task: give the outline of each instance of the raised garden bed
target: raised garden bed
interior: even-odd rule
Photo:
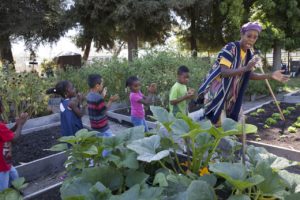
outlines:
[[[298,91],[284,95],[284,100],[282,101],[289,103],[300,103],[300,91]]]
[[[258,127],[258,135],[248,135],[248,140],[255,141],[286,148],[299,151],[300,149],[300,128],[295,127],[291,128],[296,121],[300,114],[300,106],[295,104],[287,103],[281,103],[280,105],[283,110],[290,110],[290,114],[285,115],[286,120],[285,123],[278,118],[277,107],[273,102],[268,104],[264,105],[260,108],[247,114],[247,123],[253,124]],[[284,127],[284,133],[282,131]]]
[[[57,139],[61,136],[60,132],[60,128],[61,127],[57,126],[55,127],[54,127],[43,130],[36,131],[29,134],[22,135],[13,142],[13,165],[17,166],[23,163],[25,163],[54,154],[55,152],[45,150],[50,148],[57,143]]]

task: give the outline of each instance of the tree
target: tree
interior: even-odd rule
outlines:
[[[265,51],[273,48],[273,70],[280,69],[281,59],[281,49],[285,48],[288,50],[292,50],[296,49],[300,47],[300,0],[257,0],[253,5],[251,9],[251,20],[258,20],[263,26],[264,31],[262,33],[258,42],[258,46],[262,47]]]
[[[75,39],[75,42],[78,47],[81,47],[84,52],[83,55],[83,60],[87,60],[90,52],[92,41],[94,41],[94,45],[97,51],[101,49],[111,49],[114,45],[114,41],[116,37],[115,33],[116,27],[112,17],[111,16],[116,7],[115,1],[109,0],[100,1],[94,0],[84,0],[86,1],[79,0],[75,0],[73,5],[70,10],[70,17],[75,27],[78,23],[79,33]]]
[[[67,26],[66,21],[62,20],[66,7],[63,0],[46,0],[42,1],[38,0],[12,0],[8,1],[4,0],[0,0],[0,59],[8,60],[11,63],[13,63],[13,55],[11,49],[11,40],[18,38],[24,39],[28,47],[32,48],[42,42],[52,42],[57,40],[67,30]]]
[[[150,45],[154,45],[163,43],[168,36],[171,29],[171,25],[172,19],[170,15],[168,4],[163,0],[119,0],[116,5],[116,9],[113,14],[113,18],[116,24],[117,31],[117,35],[118,39],[122,40],[127,42],[128,50],[128,60],[132,61],[134,57],[137,57],[138,46],[147,41]]]
[[[209,52],[214,52],[220,49],[227,42],[236,40],[239,35],[239,30],[242,22],[243,16],[243,8],[241,9],[242,0],[233,1],[227,0],[192,0],[194,1],[179,1],[181,2],[185,2],[185,4],[181,4],[180,5],[178,1],[175,5],[176,13],[180,16],[182,20],[186,21],[188,25],[188,29],[184,29],[180,32],[181,36],[181,41],[186,45],[184,46],[189,47],[192,53],[192,56],[197,56],[197,52],[201,50]],[[188,2],[191,4],[186,4]]]

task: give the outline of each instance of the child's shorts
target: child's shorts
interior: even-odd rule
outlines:
[[[4,172],[0,172],[0,192],[6,189],[11,185],[12,181],[13,181],[19,178],[19,176],[17,171],[12,165],[11,168],[9,171]]]
[[[131,120],[133,125],[136,126],[144,126],[145,128],[145,132],[149,132],[149,130],[145,119],[144,118],[140,118],[132,116],[131,115]]]

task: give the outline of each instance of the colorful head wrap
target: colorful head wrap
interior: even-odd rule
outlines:
[[[258,31],[259,34],[262,30],[262,26],[257,22],[249,22],[245,24],[244,24],[240,30],[241,33],[243,34],[250,30],[254,30]]]

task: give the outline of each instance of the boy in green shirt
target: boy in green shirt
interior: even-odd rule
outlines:
[[[187,106],[187,102],[189,99],[193,99],[194,97],[195,90],[193,89],[187,89],[187,84],[189,81],[189,69],[185,66],[180,66],[177,71],[177,82],[172,86],[169,97],[170,105],[169,104],[170,109],[170,113],[171,112],[176,116],[178,112],[185,114],[189,113],[188,112]]]

